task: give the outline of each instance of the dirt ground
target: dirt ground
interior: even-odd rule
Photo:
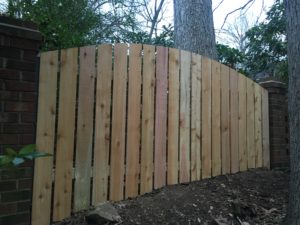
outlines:
[[[190,183],[183,185],[177,185],[166,187],[149,194],[136,198],[114,203],[115,207],[122,218],[122,222],[117,224],[129,225],[138,224],[144,225],[153,224],[162,224],[175,225],[179,224],[225,225],[274,225],[279,224],[285,216],[288,197],[288,181],[289,177],[287,172],[279,171],[256,170],[240,173],[233,175],[221,176],[214,178]],[[86,211],[83,211],[55,225],[86,225],[85,218]]]

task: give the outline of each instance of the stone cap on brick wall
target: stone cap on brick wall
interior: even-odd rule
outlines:
[[[6,16],[0,16],[0,34],[4,34],[6,35],[18,37],[32,40],[41,41],[42,37],[41,33],[37,30],[37,25],[34,23],[29,21],[25,21],[8,17]]]
[[[282,93],[282,94],[286,93],[287,89],[287,85],[284,83],[280,81],[274,80],[269,80],[265,81],[258,83],[263,87],[268,90],[269,93]]]

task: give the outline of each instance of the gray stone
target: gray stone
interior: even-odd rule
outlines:
[[[99,225],[107,224],[110,222],[121,222],[121,218],[118,213],[117,211],[111,203],[107,202],[108,203],[103,203],[96,206],[95,205],[95,209],[91,211],[87,214],[85,218],[88,224]]]

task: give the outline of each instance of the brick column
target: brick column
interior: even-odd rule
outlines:
[[[287,90],[286,86],[284,83],[274,80],[265,81],[260,83],[260,85],[268,90],[269,94],[269,111],[270,133],[270,160],[271,168],[280,167],[289,167],[289,141],[288,118],[288,113]]]
[[[15,149],[20,149],[23,145],[35,143],[36,115],[37,93],[37,57],[41,41],[41,35],[36,29],[37,27],[33,23],[12,19],[6,17],[0,16],[0,153],[2,154],[6,147],[11,147]],[[30,216],[32,189],[32,163],[28,163],[15,170],[11,171],[0,171],[0,224],[7,225],[26,225],[30,224]]]

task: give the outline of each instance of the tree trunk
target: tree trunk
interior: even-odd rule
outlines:
[[[300,0],[285,0],[287,23],[288,49],[289,78],[289,91],[288,95],[289,107],[289,116],[290,138],[290,165],[291,169],[290,178],[289,201],[286,223],[288,225],[300,225],[300,37]]]
[[[211,0],[174,0],[174,20],[175,42],[175,46],[180,49],[187,50],[193,52],[215,59],[217,58],[217,53],[216,48],[214,28],[213,21],[212,8],[212,4]]]

